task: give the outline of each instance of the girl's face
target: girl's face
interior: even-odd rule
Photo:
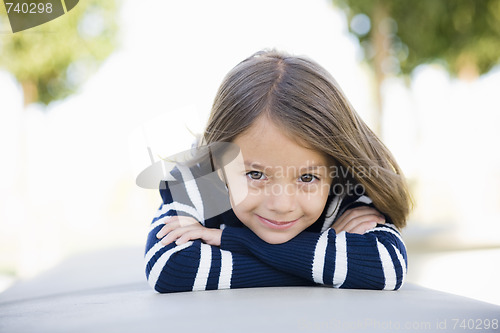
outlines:
[[[290,139],[268,119],[261,117],[248,130],[233,141],[240,149],[242,158],[230,167],[225,168],[225,175],[227,180],[231,203],[233,209],[237,217],[250,229],[263,240],[271,244],[278,244],[286,242],[294,237],[311,225],[319,218],[324,209],[332,182],[332,178],[329,171],[333,161],[323,153],[307,148]]]

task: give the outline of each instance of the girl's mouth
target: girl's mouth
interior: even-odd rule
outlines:
[[[267,219],[257,215],[257,216],[261,223],[270,228],[275,229],[287,229],[291,227],[296,224],[296,223],[299,219],[294,220],[290,221],[276,221]]]

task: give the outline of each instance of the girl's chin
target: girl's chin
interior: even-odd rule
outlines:
[[[287,233],[276,233],[265,230],[258,233],[256,233],[259,238],[268,243],[273,245],[277,244],[281,244],[287,242],[297,235],[293,234]]]

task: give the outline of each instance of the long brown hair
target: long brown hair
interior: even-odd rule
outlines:
[[[345,183],[351,179],[361,185],[377,209],[387,216],[398,228],[404,227],[411,207],[411,198],[403,173],[391,153],[356,113],[332,76],[323,68],[315,62],[303,57],[291,56],[273,50],[258,52],[241,62],[227,74],[217,93],[203,138],[203,143],[208,144],[216,142],[231,142],[251,126],[258,117],[265,115],[288,134],[304,145],[332,157],[340,169],[338,181]]]

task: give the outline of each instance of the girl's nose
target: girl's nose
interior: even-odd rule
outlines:
[[[266,197],[266,202],[268,210],[281,214],[288,213],[296,209],[296,198],[294,188],[285,186],[272,186],[270,192]]]

